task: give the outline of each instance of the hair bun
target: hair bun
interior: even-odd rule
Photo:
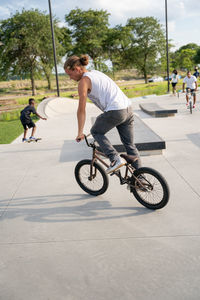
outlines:
[[[89,61],[89,59],[88,55],[81,55],[80,60],[81,65],[85,66],[88,65]]]

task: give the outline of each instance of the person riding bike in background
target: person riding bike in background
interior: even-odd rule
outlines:
[[[86,118],[86,108],[87,96],[103,113],[99,115],[91,129],[91,134],[98,143],[101,149],[110,160],[110,167],[105,171],[109,174],[115,171],[125,164],[125,162],[119,155],[108,139],[105,134],[113,128],[116,127],[119,133],[122,142],[128,155],[137,156],[138,159],[134,162],[134,167],[137,168],[141,167],[141,163],[138,151],[133,141],[133,127],[134,119],[131,104],[128,98],[115,83],[113,80],[103,73],[95,70],[89,71],[85,67],[89,62],[89,58],[86,54],[79,57],[74,55],[67,59],[64,65],[64,69],[70,78],[78,82],[79,103],[77,112],[78,126],[78,133],[76,139],[76,141],[84,140],[84,136],[83,132]]]
[[[183,87],[182,89],[184,93],[185,89],[185,84],[187,84],[186,91],[187,92],[186,95],[186,101],[187,101],[186,105],[188,108],[189,103],[189,99],[187,94],[189,89],[190,89],[190,90],[193,95],[194,102],[193,103],[193,108],[195,108],[196,99],[196,95],[195,91],[197,91],[197,78],[195,76],[191,75],[191,72],[189,71],[188,70],[187,75],[183,80]]]

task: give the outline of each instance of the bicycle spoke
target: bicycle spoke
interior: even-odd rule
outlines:
[[[86,165],[82,166],[80,174],[80,181],[88,188],[95,191],[96,190],[98,190],[102,188],[104,182],[101,174],[98,169],[94,169],[93,167],[93,174],[97,173],[96,174],[96,176],[90,180],[90,165]]]
[[[145,174],[145,176],[143,176],[142,183],[145,188],[144,188],[139,183],[136,183],[136,187],[138,195],[142,198],[141,199],[147,203],[152,204],[156,204],[160,202],[163,197],[163,189],[161,184],[158,179],[153,176],[150,174]],[[146,184],[145,185],[145,180],[148,183]]]

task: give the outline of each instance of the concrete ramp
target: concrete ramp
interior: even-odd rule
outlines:
[[[78,101],[75,100],[70,98],[60,97],[53,97],[45,99],[38,105],[37,110],[37,112],[41,115],[48,118],[56,118],[69,113],[73,113],[76,109],[78,105]]]

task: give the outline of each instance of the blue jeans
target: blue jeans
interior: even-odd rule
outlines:
[[[137,168],[141,167],[141,162],[140,158],[139,153],[134,143],[133,132],[134,118],[133,114],[132,107],[128,107],[127,109],[118,110],[114,110],[105,112],[98,116],[94,124],[91,129],[91,133],[94,138],[98,143],[101,149],[110,160],[111,162],[117,159],[119,155],[115,148],[112,145],[108,139],[105,134],[113,128],[116,127],[120,136],[121,141],[125,148],[128,155],[133,155],[138,157],[138,160],[134,163],[134,167]]]

